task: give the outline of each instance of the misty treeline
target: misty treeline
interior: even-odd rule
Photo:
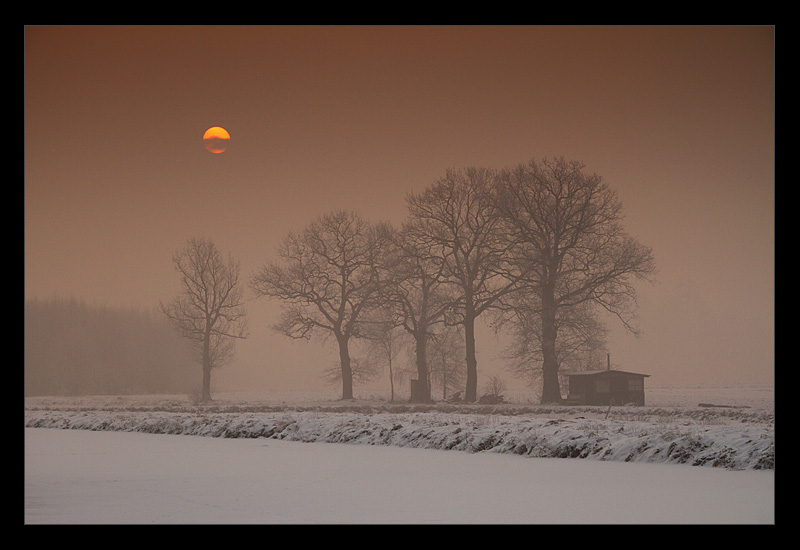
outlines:
[[[24,302],[24,391],[26,396],[43,395],[108,395],[154,393],[191,393],[195,385],[190,383],[197,369],[185,341],[172,331],[164,318],[153,313],[132,309],[92,306],[75,299],[55,299],[45,300],[32,299]]]
[[[412,386],[412,401],[431,401],[431,374],[435,374],[444,389],[463,385],[464,401],[477,401],[476,321],[483,317],[498,330],[514,337],[507,354],[511,371],[523,378],[541,384],[541,402],[561,402],[559,371],[597,368],[604,359],[605,329],[599,315],[604,311],[618,318],[627,329],[635,333],[636,281],[649,281],[656,271],[652,252],[622,229],[622,206],[614,191],[596,174],[585,173],[583,164],[558,158],[530,162],[502,170],[483,168],[451,169],[424,190],[407,195],[408,218],[398,228],[384,222],[371,223],[354,211],[334,211],[320,216],[301,230],[285,235],[275,258],[252,275],[249,285],[256,294],[281,300],[283,314],[273,329],[292,338],[334,338],[338,348],[338,372],[344,400],[353,398],[353,385],[366,371],[350,354],[353,341],[370,341],[372,357],[382,356],[391,369],[398,333],[412,338],[417,374]]]

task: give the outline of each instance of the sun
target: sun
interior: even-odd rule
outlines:
[[[218,154],[223,152],[227,149],[230,138],[230,134],[223,127],[215,126],[210,128],[203,134],[203,141],[206,149],[212,153]]]

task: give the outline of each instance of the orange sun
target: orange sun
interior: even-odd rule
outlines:
[[[215,126],[208,129],[203,136],[203,142],[208,151],[216,154],[224,152],[227,149],[230,136],[228,132],[224,128]]]

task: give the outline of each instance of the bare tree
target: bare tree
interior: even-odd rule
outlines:
[[[431,335],[429,341],[432,347],[429,353],[430,375],[431,379],[436,381],[441,387],[443,400],[448,400],[448,392],[452,392],[454,396],[460,392],[459,388],[463,388],[465,373],[465,366],[463,353],[464,347],[463,336],[459,326],[450,327],[445,326],[439,331]]]
[[[636,304],[635,281],[649,280],[655,272],[655,263],[651,251],[625,232],[622,227],[622,207],[613,190],[597,175],[584,173],[582,163],[553,159],[538,163],[534,161],[503,171],[498,204],[509,226],[514,249],[509,256],[524,275],[525,289],[537,299],[540,319],[542,366],[542,402],[560,402],[557,343],[559,312],[589,303],[600,306],[620,319],[628,331],[637,332],[632,322]]]
[[[507,306],[496,320],[496,328],[511,335],[511,342],[502,355],[507,362],[507,370],[530,385],[542,389],[542,344],[541,311],[537,294],[523,291],[514,294],[507,302]],[[596,307],[589,302],[569,308],[562,308],[558,311],[556,320],[558,335],[556,342],[556,354],[559,374],[602,368],[607,353],[606,346],[606,338],[607,330],[596,314]],[[563,382],[563,376],[559,376],[559,381]]]
[[[184,337],[191,341],[203,368],[202,401],[211,401],[211,371],[228,363],[233,358],[234,340],[247,337],[246,314],[242,298],[243,292],[240,283],[240,266],[229,256],[225,261],[211,240],[195,238],[188,241],[185,247],[173,256],[173,265],[180,276],[181,292],[167,304],[160,303],[160,309],[172,322]]]
[[[274,297],[284,301],[282,317],[273,329],[292,338],[308,338],[317,333],[336,338],[339,350],[343,399],[353,399],[353,376],[349,346],[351,339],[361,336],[361,316],[374,305],[380,285],[377,263],[385,244],[387,231],[385,227],[370,224],[352,211],[337,211],[320,216],[301,232],[287,234],[279,249],[279,260],[267,264],[250,279],[251,286],[258,295]]]
[[[411,398],[418,402],[431,402],[431,390],[429,380],[428,343],[433,325],[443,322],[444,311],[453,304],[453,295],[443,282],[446,265],[446,254],[440,245],[422,231],[422,224],[413,220],[404,224],[401,230],[392,233],[390,252],[386,257],[383,295],[386,306],[392,308],[394,324],[402,327],[414,340],[415,348],[417,390]]]
[[[410,216],[419,226],[418,232],[427,240],[441,247],[445,261],[445,275],[450,283],[456,286],[459,292],[458,300],[451,309],[453,321],[464,326],[467,371],[466,376],[465,401],[472,402],[477,400],[477,367],[475,335],[475,321],[483,313],[493,306],[496,301],[514,287],[514,281],[502,276],[512,272],[502,269],[506,253],[511,244],[498,211],[496,196],[496,172],[480,168],[469,168],[462,170],[447,170],[446,175],[418,194],[410,194],[407,199]]]
[[[369,365],[381,365],[385,364],[388,368],[390,387],[390,402],[395,402],[395,379],[397,374],[394,367],[397,358],[405,343],[400,337],[394,316],[390,308],[381,306],[369,312],[369,317],[364,324],[363,337],[366,342],[366,354],[365,363]]]

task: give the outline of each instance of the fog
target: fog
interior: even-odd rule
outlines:
[[[346,207],[373,221],[403,222],[406,193],[423,189],[450,168],[476,166],[498,168],[555,156],[580,161],[607,181],[625,205],[625,230],[652,250],[659,270],[656,285],[639,287],[638,339],[609,318],[612,366],[649,375],[652,384],[771,383],[774,377],[775,280],[775,29],[771,27],[426,27],[28,27],[24,28],[24,291],[26,299],[80,299],[91,305],[152,310],[179,291],[171,255],[190,238],[203,235],[240,261],[244,279],[273,257],[280,239],[326,212]],[[335,349],[317,342],[296,342],[271,332],[281,305],[248,293],[249,339],[237,343],[236,360],[213,375],[214,390],[298,390],[326,388],[320,374],[338,358]],[[487,375],[500,373],[510,386],[522,384],[502,370],[502,339],[481,326],[477,341],[479,386]],[[202,134],[211,126],[223,126],[232,136],[226,152],[212,155],[203,145]]]

